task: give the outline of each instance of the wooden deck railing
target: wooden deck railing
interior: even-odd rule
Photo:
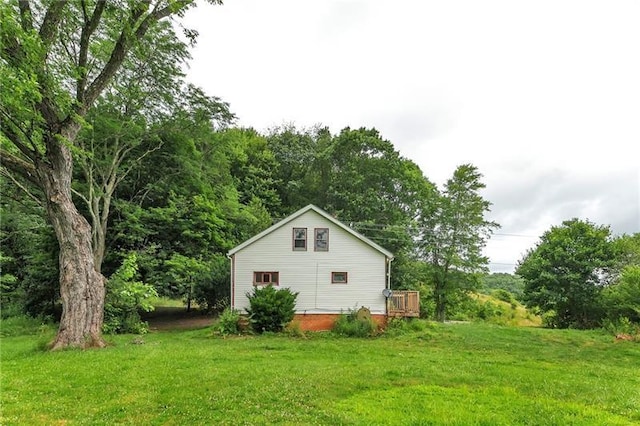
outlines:
[[[414,317],[418,317],[420,312],[419,303],[419,291],[406,291],[394,290],[392,294],[388,299],[389,306],[388,311],[390,316]]]

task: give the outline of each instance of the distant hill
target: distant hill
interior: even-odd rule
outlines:
[[[530,312],[518,301],[514,298],[510,301],[504,301],[505,297],[498,298],[494,295],[475,293],[472,297],[476,299],[479,306],[478,315],[481,320],[502,325],[533,327],[538,327],[542,325],[541,317]],[[495,292],[499,295],[502,293]]]

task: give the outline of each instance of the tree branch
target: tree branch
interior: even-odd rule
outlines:
[[[194,0],[181,0],[169,6],[159,9],[155,9],[144,18],[138,25],[138,21],[143,16],[147,9],[145,5],[139,5],[131,11],[131,15],[128,23],[124,28],[119,37],[116,43],[109,59],[100,73],[89,86],[83,99],[79,99],[84,110],[93,104],[120,67],[133,41],[142,39],[151,25],[172,14],[177,13],[181,10],[192,4]],[[133,34],[130,32],[132,28],[137,28]],[[85,111],[80,111],[81,115]]]
[[[47,51],[54,40],[56,36],[58,25],[62,18],[64,9],[67,5],[67,0],[57,0],[52,2],[47,11],[40,28],[39,34],[43,47]]]
[[[0,148],[0,164],[4,167],[21,176],[38,187],[40,187],[40,183],[38,179],[34,165],[23,160],[4,149]]]
[[[76,99],[81,102],[83,98],[87,83],[88,70],[87,68],[88,58],[89,42],[92,35],[95,31],[99,23],[106,4],[106,0],[99,0],[95,7],[95,8],[91,17],[87,17],[86,5],[83,1],[83,11],[85,24],[82,29],[80,40],[80,46],[78,64],[80,75],[77,81],[76,90]]]
[[[19,6],[21,22],[21,26],[24,31],[29,31],[33,29],[33,25],[32,14],[30,5],[29,0],[20,0],[18,4]]]
[[[36,202],[39,206],[44,208],[44,205],[41,199],[37,197],[30,192],[27,187],[23,185],[10,173],[4,168],[0,168],[0,174],[8,178],[24,193],[30,198]]]
[[[0,120],[0,131],[28,158],[35,162],[35,161],[38,156],[35,143],[31,139],[28,133],[20,126],[13,119],[4,109],[0,109],[5,119]],[[20,131],[31,144],[33,148],[32,150],[22,142],[20,136],[15,132],[14,127],[20,130]],[[13,127],[9,125],[13,123]]]

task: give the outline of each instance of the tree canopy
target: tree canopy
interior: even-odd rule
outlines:
[[[26,189],[41,203],[54,230],[59,247],[60,294],[63,308],[60,328],[52,348],[104,346],[102,335],[105,279],[95,261],[91,226],[75,205],[72,195],[73,159],[80,153],[77,138],[87,115],[98,99],[118,96],[120,88],[118,76],[134,76],[141,68],[127,65],[127,60],[136,49],[143,50],[145,45],[159,39],[162,21],[173,15],[181,15],[194,2],[172,0],[112,2],[102,0],[88,1],[38,1],[20,0],[0,4],[0,85],[3,89],[0,93],[0,156],[5,174],[16,184]],[[143,80],[129,78],[129,82]]]
[[[524,297],[528,306],[535,307],[548,314],[548,325],[564,328],[568,327],[587,328],[598,325],[604,313],[600,303],[600,293],[611,281],[611,271],[617,260],[611,244],[612,239],[609,227],[596,225],[590,222],[577,219],[572,219],[563,222],[561,226],[555,226],[543,234],[537,246],[529,250],[517,266],[516,273],[525,280]]]

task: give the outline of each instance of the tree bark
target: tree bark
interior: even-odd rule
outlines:
[[[87,221],[78,211],[71,198],[72,156],[68,146],[53,139],[56,136],[50,136],[47,153],[48,164],[37,168],[40,181],[46,197],[47,214],[56,234],[59,245],[60,291],[63,310],[59,329],[56,337],[51,345],[52,349],[71,347],[85,348],[90,347],[102,347],[106,345],[102,336],[103,314],[105,295],[105,278],[95,268],[92,246],[91,227]],[[79,128],[79,124],[72,124],[61,132],[68,140],[74,140]]]

